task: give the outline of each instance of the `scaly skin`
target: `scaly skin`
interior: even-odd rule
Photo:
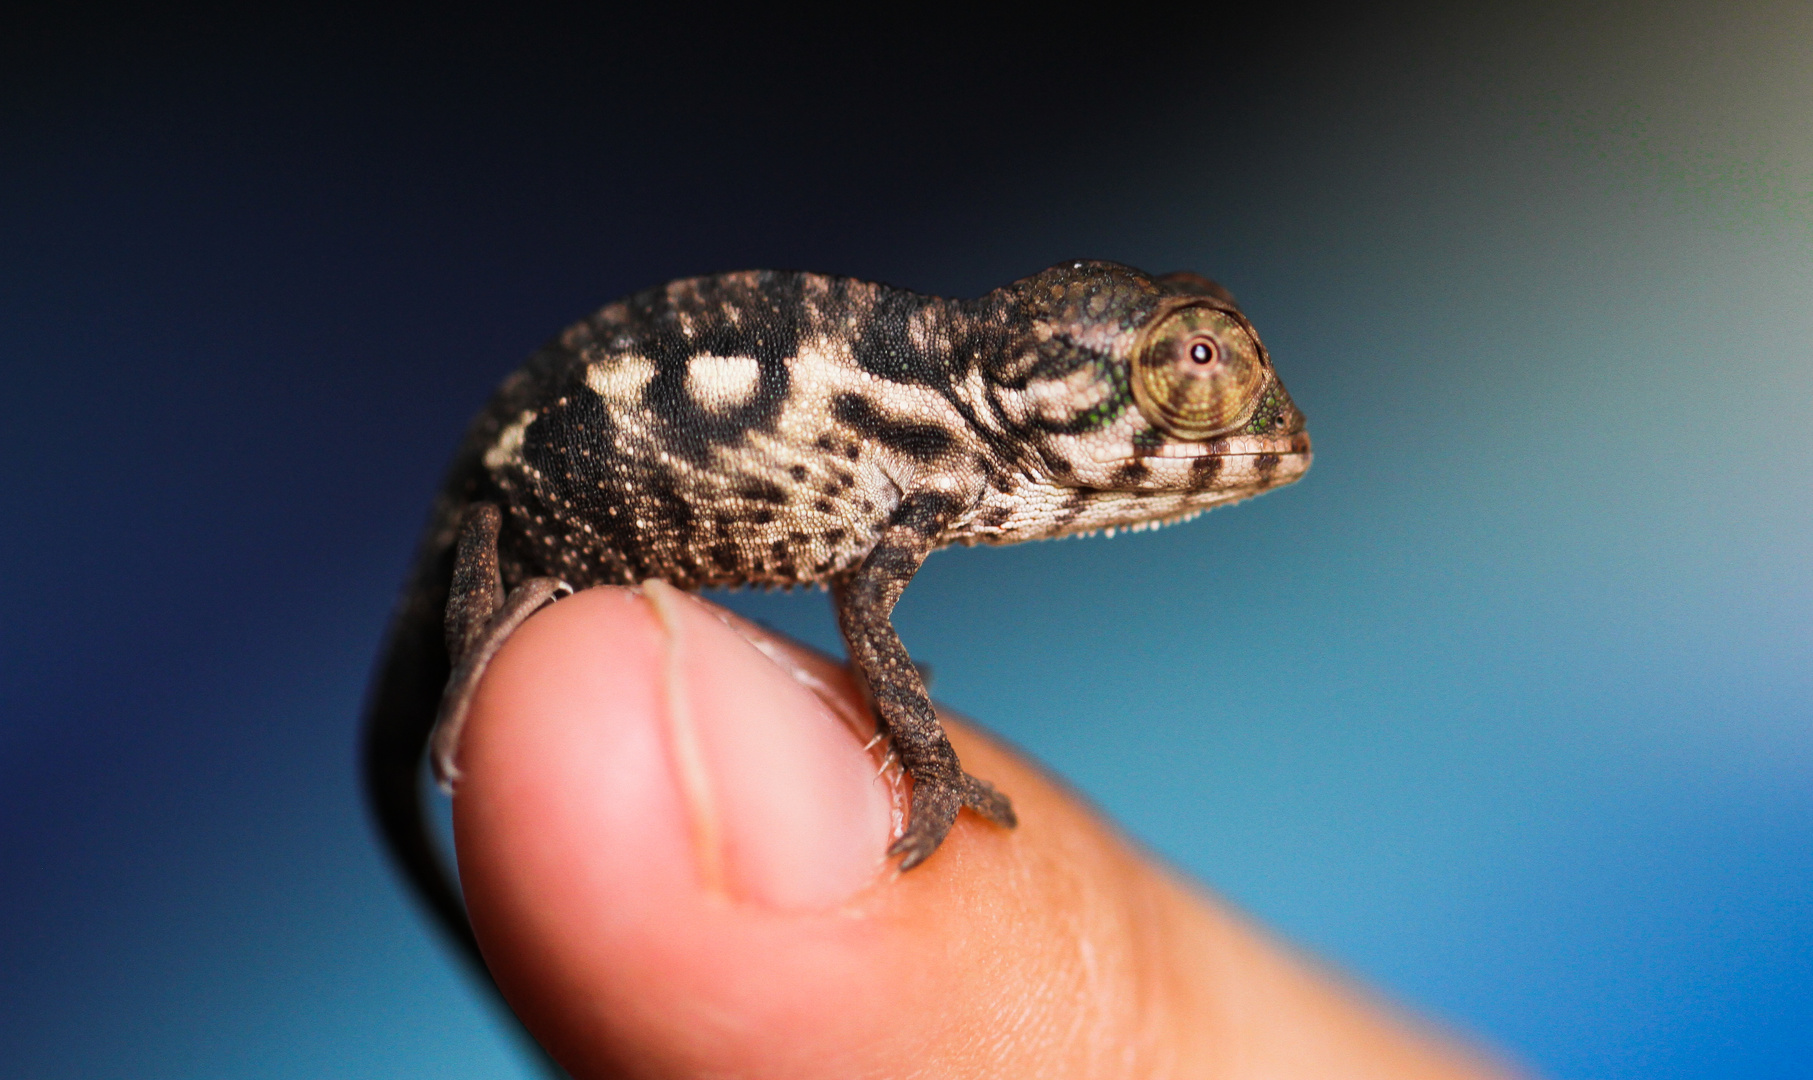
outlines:
[[[578,588],[662,579],[682,588],[745,584],[829,586],[858,680],[869,689],[879,727],[914,784],[908,826],[890,850],[907,869],[933,854],[964,805],[1007,827],[1015,822],[1008,798],[964,771],[936,719],[922,680],[889,622],[893,605],[928,553],[948,544],[1003,543],[1171,523],[1296,480],[1310,466],[1310,441],[1255,332],[1224,289],[1190,273],[1157,278],[1110,262],[1066,263],[970,301],[929,297],[863,281],[765,270],[677,281],[608,306],[547,344],[504,384],[470,430],[440,499],[393,630],[367,716],[366,781],[386,839],[439,918],[476,958],[461,906],[423,831],[418,772],[431,738],[437,775],[452,784],[465,704],[494,651],[534,609]]]

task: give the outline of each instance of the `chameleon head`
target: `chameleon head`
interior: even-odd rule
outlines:
[[[1047,535],[1167,523],[1298,480],[1311,464],[1311,449],[1304,419],[1279,379],[1258,333],[1225,289],[1193,273],[1154,277],[1118,264],[1083,262],[1060,265],[1015,286],[1036,347],[1023,356],[1014,393],[1050,482],[1070,491],[1062,520]]]

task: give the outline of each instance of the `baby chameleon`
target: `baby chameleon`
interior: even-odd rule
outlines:
[[[1255,330],[1225,290],[1196,274],[1150,275],[1112,262],[1068,262],[973,300],[938,299],[872,283],[803,273],[758,271],[682,280],[620,300],[567,330],[507,379],[471,428],[438,502],[367,713],[366,778],[385,836],[444,923],[470,945],[463,912],[424,832],[418,774],[425,751],[444,785],[458,779],[457,750],[465,709],[489,659],[530,613],[578,588],[661,579],[683,588],[746,584],[829,586],[854,672],[871,699],[880,732],[913,782],[907,826],[890,850],[907,870],[934,853],[964,806],[1005,827],[1016,823],[1008,797],[963,770],[889,616],[899,595],[930,552],[945,545],[1012,542],[1174,522],[1299,479],[1312,460],[1303,418],[1279,381]]]

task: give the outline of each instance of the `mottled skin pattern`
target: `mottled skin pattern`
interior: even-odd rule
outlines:
[[[969,301],[928,297],[872,283],[801,273],[757,271],[678,281],[610,305],[553,340],[508,379],[472,427],[439,503],[374,692],[367,725],[367,780],[386,836],[443,921],[469,943],[462,912],[422,832],[418,769],[433,726],[436,773],[451,783],[464,704],[490,656],[524,617],[570,590],[658,578],[678,586],[819,584],[831,588],[854,670],[872,697],[879,726],[913,784],[908,825],[891,849],[908,869],[933,853],[964,805],[1007,827],[1015,821],[1007,798],[963,772],[889,615],[902,590],[930,551],[951,544],[1002,543],[1167,523],[1298,479],[1311,461],[1304,425],[1250,325],[1223,289],[1190,273],[1157,278],[1118,264],[1075,261]],[[1248,352],[1241,392],[1216,401],[1233,420],[1203,437],[1181,436],[1135,391],[1155,330],[1183,307],[1223,328],[1214,348]]]

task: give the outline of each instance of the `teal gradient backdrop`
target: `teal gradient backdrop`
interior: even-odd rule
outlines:
[[[848,70],[779,76],[747,106],[700,105],[761,65],[720,52],[673,62],[708,89],[640,116],[560,99],[604,91],[559,81],[491,97],[534,59],[461,40],[417,54],[406,25],[355,48],[315,24],[172,29],[87,55],[85,31],[43,30],[53,56],[9,81],[0,174],[0,343],[8,372],[5,666],[0,687],[0,1058],[30,1077],[526,1076],[507,1035],[422,925],[373,847],[353,785],[354,718],[381,627],[444,453],[489,386],[542,337],[616,293],[683,273],[750,265],[806,266],[965,295],[1077,255],[1210,273],[1238,294],[1311,422],[1318,460],[1300,485],[1162,532],[935,555],[903,601],[896,623],[949,706],[976,717],[1080,787],[1136,837],[1290,939],[1397,998],[1561,1078],[1813,1076],[1813,64],[1813,18],[1803,6],[1643,7],[1458,17],[1405,13],[1253,29],[1250,56],[1141,85],[1126,59],[1069,121],[1017,84],[1081,70],[1098,44],[1068,42],[952,89],[907,46],[876,61],[928,95],[925,114],[839,114],[823,128],[777,120]],[[736,593],[724,602],[812,642],[837,648],[822,596]],[[470,83],[441,69],[472,52]]]

